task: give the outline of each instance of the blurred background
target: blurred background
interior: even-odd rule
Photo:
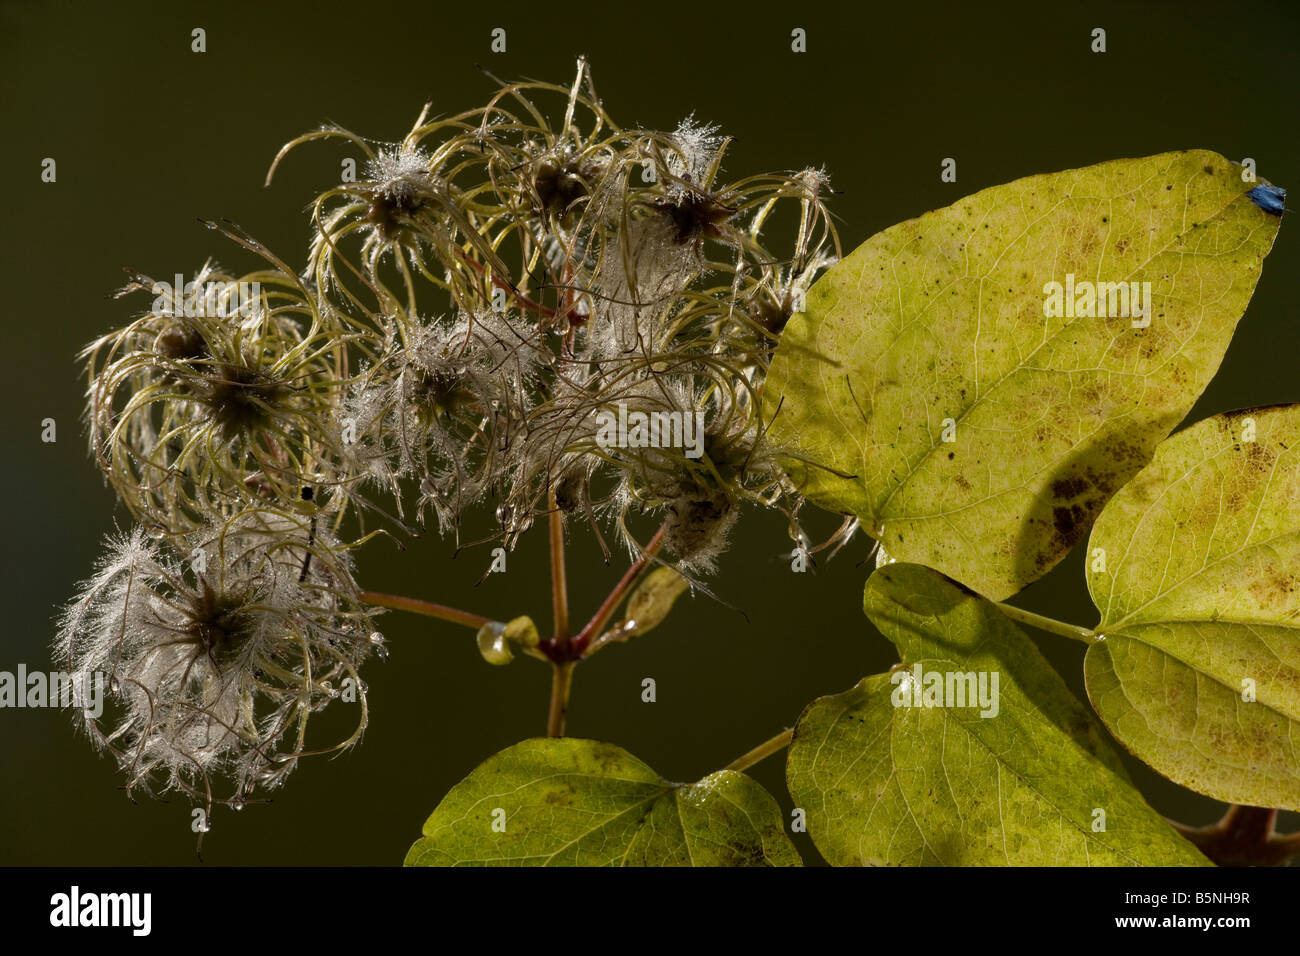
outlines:
[[[1195,146],[1256,160],[1260,177],[1300,190],[1296,4],[1109,3],[741,4],[264,3],[83,5],[0,1],[0,96],[5,124],[0,172],[6,185],[0,392],[3,623],[0,670],[49,669],[53,616],[91,569],[103,534],[129,521],[86,454],[78,349],[143,307],[144,299],[111,300],[127,266],[159,277],[192,272],[210,255],[237,273],[258,263],[197,221],[195,217],[232,218],[295,266],[306,260],[306,203],[337,179],[343,146],[311,146],[291,154],[269,189],[261,185],[276,150],[295,135],[332,120],[374,140],[400,140],[428,100],[437,114],[479,106],[495,88],[476,63],[502,77],[571,82],[577,54],[587,54],[604,103],[619,124],[671,129],[689,113],[735,137],[726,176],[825,165],[839,194],[832,201],[846,252],[891,224],[1025,175]],[[791,724],[812,697],[841,691],[897,659],[860,612],[868,541],[860,540],[811,574],[793,575],[780,554],[790,548],[780,516],[747,513],[712,585],[730,607],[701,595],[681,601],[667,623],[641,640],[611,648],[577,670],[568,733],[617,742],[672,780],[696,780]],[[381,620],[392,658],[366,665],[373,716],[363,744],[337,759],[305,759],[270,805],[216,809],[203,851],[207,864],[398,864],[440,796],[494,751],[544,731],[550,669],[530,658],[496,669],[481,660],[469,630],[392,612]],[[97,758],[64,711],[0,709],[0,864],[197,864],[187,800],[130,802],[111,760]],[[453,558],[451,543],[426,536],[401,553],[379,540],[360,554],[362,584],[503,617],[524,613],[549,623],[544,527],[538,525],[510,558],[509,571],[475,586],[490,559],[483,548]],[[1284,227],[1222,369],[1189,418],[1239,407],[1300,400],[1296,360],[1300,233]],[[1024,607],[1079,624],[1095,624],[1078,551],[1016,600]],[[626,566],[605,567],[589,533],[574,527],[569,568],[574,616],[584,620]],[[1175,787],[1131,761],[1135,777],[1157,810],[1192,824],[1216,820],[1223,806]],[[1081,646],[1039,634],[1038,643],[1081,695]],[[751,771],[790,813],[781,757]],[[1090,53],[1092,28],[1107,29],[1107,53]],[[957,159],[957,183],[939,182],[944,157]],[[657,680],[657,703],[641,703],[642,678]],[[507,30],[507,53],[490,52],[491,30]],[[807,30],[807,53],[791,53],[792,29]],[[57,443],[41,443],[43,418],[57,420]],[[40,181],[43,158],[57,160],[57,183]],[[207,53],[191,53],[193,28],[206,29]],[[823,514],[810,530],[829,533],[839,521]],[[810,862],[818,859],[806,834],[794,836]]]

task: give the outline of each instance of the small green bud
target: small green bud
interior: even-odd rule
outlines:
[[[479,651],[487,662],[494,665],[504,665],[510,663],[514,656],[510,646],[512,642],[517,643],[526,648],[535,648],[540,642],[540,635],[534,622],[528,616],[519,616],[506,623],[494,621],[484,625],[478,632],[476,638]]]
[[[645,633],[661,623],[671,610],[678,597],[687,589],[687,582],[678,572],[670,568],[662,567],[654,570],[642,581],[629,598],[625,611],[624,631],[628,637]]]
[[[530,648],[536,647],[540,642],[540,635],[536,626],[529,616],[518,616],[505,625],[504,638]]]
[[[491,664],[499,666],[510,663],[514,658],[506,636],[507,625],[500,622],[490,622],[481,627],[476,638],[478,648],[485,661]]]

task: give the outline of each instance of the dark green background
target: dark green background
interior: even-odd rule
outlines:
[[[507,78],[530,76],[567,84],[579,52],[590,56],[598,91],[619,123],[669,128],[691,111],[737,137],[726,172],[732,175],[824,164],[840,191],[834,202],[846,251],[888,225],[1023,175],[1194,146],[1257,160],[1261,177],[1300,189],[1296,4],[843,4],[535,3],[368,3],[0,4],[4,322],[0,323],[3,545],[1,669],[48,669],[52,616],[89,570],[102,535],[126,517],[85,453],[77,349],[142,306],[110,299],[127,266],[160,276],[193,271],[209,253],[239,272],[255,264],[195,217],[233,218],[293,263],[302,263],[309,231],[302,207],[338,176],[339,148],[311,146],[288,159],[271,189],[261,188],[267,166],[281,143],[329,119],[375,139],[400,139],[428,98],[441,113],[479,105],[493,89],[476,62]],[[811,697],[839,691],[896,659],[860,613],[865,541],[813,574],[794,575],[777,555],[789,547],[781,520],[750,513],[713,584],[749,618],[702,597],[684,603],[659,632],[603,653],[578,671],[569,732],[621,743],[672,780],[697,779],[791,723]],[[339,759],[306,759],[271,805],[216,812],[204,859],[217,864],[396,864],[441,795],[490,753],[543,730],[550,673],[530,658],[498,670],[479,659],[470,632],[391,613],[383,621],[393,658],[366,667],[374,714],[363,745]],[[182,864],[196,861],[187,801],[129,803],[111,761],[97,758],[61,711],[0,710],[0,863]],[[1242,406],[1298,400],[1295,299],[1300,235],[1284,227],[1222,370],[1190,418]],[[363,583],[503,615],[525,613],[549,621],[541,527],[512,556],[509,571],[473,589],[488,557],[482,550],[452,560],[448,543],[423,539],[402,556],[381,542],[362,554]],[[1018,599],[1027,607],[1081,624],[1094,623],[1078,553]],[[602,566],[588,536],[576,528],[571,575],[576,613],[584,618],[622,569]],[[1157,809],[1191,822],[1209,822],[1222,808],[1139,770],[1138,777]],[[1079,688],[1080,648],[1041,634],[1040,644]],[[779,758],[753,771],[790,812]],[[939,182],[940,159],[958,159],[958,183]],[[1107,28],[1109,52],[1090,54],[1090,30]],[[509,52],[490,54],[489,32],[507,28]],[[40,419],[57,419],[58,443],[40,443]],[[808,53],[790,53],[790,30],[807,29]],[[208,52],[190,53],[190,29],[206,28]],[[657,679],[658,703],[640,703],[640,681]],[[58,183],[40,182],[40,161],[57,159]]]

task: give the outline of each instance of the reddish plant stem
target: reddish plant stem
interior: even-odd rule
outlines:
[[[574,666],[569,654],[569,619],[563,515],[558,506],[553,488],[548,497],[549,511],[548,522],[553,614],[553,637],[542,647],[552,661],[552,682],[547,723],[547,737],[561,737],[564,733]]]
[[[655,534],[638,557],[607,596],[589,621],[572,641],[572,653],[580,656],[594,640],[598,639],[620,604],[643,575],[647,569],[653,556],[661,549],[666,527],[661,527]]]
[[[549,494],[549,513],[548,518],[550,559],[552,590],[553,620],[554,627],[552,640],[557,648],[563,652],[569,642],[569,617],[563,519],[563,515],[557,505],[554,490]]]
[[[577,661],[566,661],[564,662],[553,662],[552,685],[547,725],[547,737],[564,736],[573,671]]]
[[[1300,854],[1300,834],[1278,835],[1274,829],[1278,812],[1276,809],[1231,805],[1219,821],[1205,827],[1192,827],[1173,821],[1169,821],[1179,833],[1195,845],[1208,859],[1221,866],[1280,866]]]
[[[362,591],[361,596],[364,601],[373,605],[420,614],[472,628],[477,629],[491,622],[489,618],[447,606],[404,596],[386,594],[372,591]]]
[[[458,249],[457,251],[462,261],[482,274],[489,274],[493,285],[508,292],[525,308],[547,318],[553,318],[557,315],[556,311],[534,300],[514,287],[509,281],[490,273],[486,266],[473,260],[462,251]]]

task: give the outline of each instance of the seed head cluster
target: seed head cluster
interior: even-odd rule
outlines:
[[[108,672],[117,704],[113,726],[87,721],[93,739],[117,755],[133,786],[210,792],[213,776],[233,778],[236,800],[281,781],[308,748],[306,720],[351,681],[361,703],[359,725],[338,746],[350,746],[365,726],[364,686],[355,670],[376,646],[349,555],[374,520],[398,531],[430,527],[457,539],[471,510],[490,509],[505,548],[554,510],[631,550],[640,551],[628,521],[646,514],[663,524],[666,557],[688,577],[709,573],[744,505],[783,510],[798,541],[798,500],[765,433],[760,407],[766,370],[778,337],[811,283],[840,253],[825,204],[829,180],[818,169],[725,180],[722,167],[730,142],[713,126],[688,119],[671,132],[619,128],[605,112],[583,60],[571,85],[503,82],[485,106],[449,117],[421,116],[401,143],[379,144],[332,125],[286,144],[270,173],[301,143],[342,142],[356,162],[311,207],[312,236],[305,268],[297,272],[232,223],[210,223],[262,261],[258,271],[235,277],[208,263],[193,278],[194,287],[257,289],[241,309],[188,309],[144,275],[124,289],[156,295],[150,310],[86,348],[91,453],[140,526],[112,540],[102,565],[64,617],[58,650],[74,670]],[[666,443],[601,441],[602,419],[620,411],[703,422],[700,454]]]

